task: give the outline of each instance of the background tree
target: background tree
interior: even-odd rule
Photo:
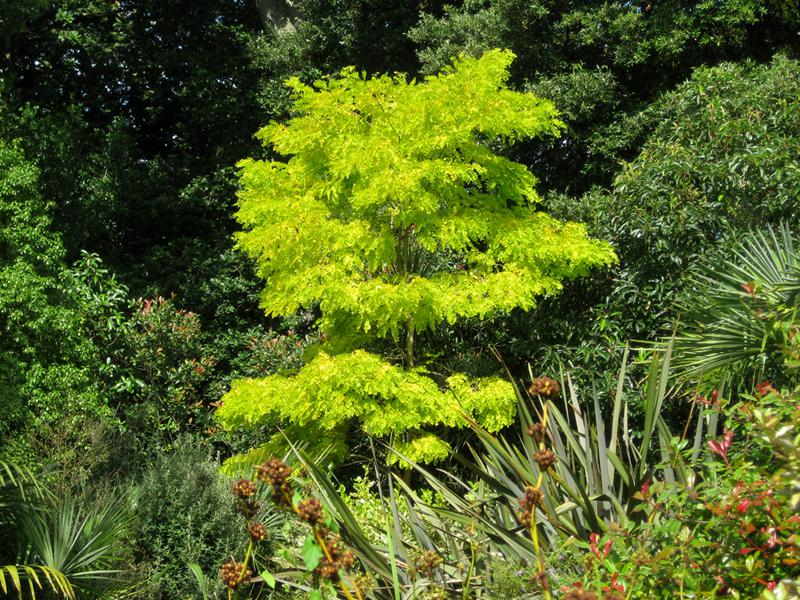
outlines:
[[[507,333],[506,346],[512,364],[533,355],[542,365],[571,357],[576,363],[590,365],[587,377],[608,370],[614,357],[613,349],[630,339],[651,340],[671,332],[674,319],[693,305],[704,305],[691,281],[693,268],[702,262],[723,262],[729,258],[743,236],[755,229],[787,222],[795,233],[800,219],[800,177],[795,158],[800,152],[800,107],[794,99],[800,94],[800,63],[779,55],[768,66],[751,63],[730,64],[696,70],[692,78],[626,121],[633,130],[643,119],[655,124],[638,157],[626,164],[609,189],[595,188],[578,199],[552,193],[547,199],[548,208],[558,217],[586,222],[591,234],[613,241],[620,257],[620,267],[612,276],[589,278],[569,287],[557,302],[545,303],[531,320],[520,315],[499,329]]]
[[[583,225],[559,222],[536,210],[535,178],[527,169],[492,152],[486,143],[501,138],[509,145],[520,139],[558,133],[553,105],[532,95],[510,91],[505,84],[513,54],[495,50],[478,59],[462,59],[445,73],[418,84],[400,75],[368,79],[349,68],[338,78],[317,83],[317,90],[293,80],[298,116],[283,125],[272,123],[258,134],[280,154],[290,157],[288,161],[243,161],[239,219],[247,230],[238,235],[239,247],[257,260],[260,274],[267,282],[261,305],[273,315],[291,315],[301,308],[320,305],[319,327],[326,340],[298,373],[236,382],[218,414],[226,427],[286,421],[306,440],[314,440],[358,420],[368,434],[403,436],[402,450],[415,459],[442,458],[447,446],[424,430],[465,425],[459,411],[464,410],[494,431],[510,422],[514,399],[510,384],[495,378],[470,379],[464,375],[437,372],[434,365],[420,360],[416,336],[441,324],[467,318],[486,318],[517,308],[534,308],[537,297],[559,293],[563,280],[587,274],[590,268],[610,264],[615,256],[607,244],[587,239]],[[388,339],[396,344],[377,355],[373,341]]]
[[[434,73],[462,51],[475,56],[492,47],[506,47],[520,55],[512,69],[514,85],[528,85],[554,102],[568,115],[566,136],[556,144],[528,143],[514,149],[515,159],[534,168],[541,175],[543,187],[582,193],[594,184],[608,185],[617,171],[619,159],[633,159],[648,130],[619,131],[615,125],[624,114],[636,113],[670,88],[687,78],[695,67],[745,58],[767,61],[780,49],[798,49],[796,32],[800,19],[800,10],[783,1],[737,0],[722,2],[669,0],[660,2],[584,1],[566,3],[555,0],[467,0],[448,4],[441,15],[434,8],[424,12],[409,34],[415,45],[424,73]]]
[[[59,236],[52,231],[47,204],[38,193],[38,171],[16,145],[0,139],[0,328],[3,332],[0,344],[0,404],[3,414],[0,433],[7,434],[13,427],[18,427],[33,415],[50,420],[74,410],[99,410],[98,391],[91,378],[91,367],[95,359],[94,347],[87,336],[75,297],[63,285],[67,272],[63,260],[64,252]]]

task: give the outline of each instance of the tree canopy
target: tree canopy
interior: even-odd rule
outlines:
[[[368,432],[384,435],[431,425],[455,425],[460,421],[449,399],[418,367],[414,353],[414,334],[465,318],[485,318],[517,308],[532,309],[538,297],[559,293],[563,280],[587,274],[591,268],[610,264],[616,257],[608,244],[588,239],[583,225],[559,222],[536,208],[535,178],[525,167],[495,153],[489,145],[499,138],[509,145],[520,139],[557,134],[559,125],[553,104],[533,95],[508,90],[506,82],[513,53],[493,50],[479,59],[461,58],[442,74],[419,83],[400,75],[369,78],[349,68],[338,78],[319,81],[312,87],[291,79],[298,116],[283,124],[274,123],[261,130],[259,137],[289,161],[243,161],[238,219],[247,229],[238,235],[238,246],[254,258],[266,283],[261,304],[269,314],[286,315],[319,305],[319,328],[329,339],[299,375],[238,383],[225,399],[220,415],[225,424],[275,417],[291,421],[324,423],[328,429],[354,417],[361,417]],[[494,429],[506,423],[502,413],[510,414],[513,396],[510,387],[492,379],[459,386],[451,376],[448,387],[459,387],[475,414],[492,413],[487,421]],[[403,357],[405,372],[364,351],[330,356],[374,337],[404,338]],[[296,403],[286,403],[286,396],[302,398]]]

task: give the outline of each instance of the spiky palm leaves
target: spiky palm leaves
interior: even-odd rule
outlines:
[[[47,493],[34,476],[27,470],[12,464],[0,462],[0,530],[2,541],[0,545],[0,589],[4,595],[15,590],[21,598],[25,594],[34,599],[37,591],[46,588],[63,597],[75,598],[74,589],[63,573],[57,569],[45,564],[20,560],[18,539],[24,516],[34,511],[41,503]],[[13,564],[5,564],[5,559],[17,555]]]
[[[120,544],[126,534],[132,516],[123,502],[113,499],[91,509],[79,508],[73,499],[55,499],[31,472],[11,464],[0,463],[0,531],[4,542],[0,550],[0,589],[4,595],[15,591],[19,597],[36,598],[36,593],[45,590],[63,598],[96,597],[111,586],[119,553]]]
[[[684,313],[683,323],[676,340],[676,370],[683,376],[696,377],[709,372],[723,370],[737,374],[741,378],[763,378],[779,368],[784,351],[800,324],[800,244],[788,225],[783,224],[777,232],[770,230],[754,233],[744,238],[734,249],[730,257],[716,265],[707,260],[694,278],[691,295],[683,301]]]

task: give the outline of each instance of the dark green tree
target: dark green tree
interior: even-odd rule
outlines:
[[[3,91],[15,118],[4,126],[11,136],[20,138],[27,154],[38,158],[42,194],[54,201],[54,224],[63,235],[69,261],[83,249],[97,252],[122,275],[135,294],[178,292],[183,302],[213,317],[229,290],[247,269],[230,259],[231,203],[235,188],[231,165],[257,147],[250,134],[262,120],[256,102],[256,73],[247,54],[251,37],[261,28],[255,6],[244,2],[187,2],[66,0],[46,5],[27,19],[24,31],[18,28],[9,33],[14,52],[0,60]]]
[[[596,188],[577,200],[564,195],[550,195],[549,206],[559,217],[585,221],[593,234],[613,241],[620,257],[620,267],[611,278],[595,278],[587,285],[569,287],[557,304],[551,303],[538,313],[533,328],[528,322],[509,324],[509,330],[534,333],[516,339],[517,352],[524,355],[537,348],[553,357],[566,347],[578,347],[572,355],[597,366],[604,365],[609,349],[631,338],[651,340],[671,330],[670,321],[682,311],[678,307],[691,305],[692,288],[686,286],[692,269],[703,257],[710,262],[728,260],[739,239],[749,231],[785,221],[796,231],[800,220],[800,173],[796,164],[800,151],[800,62],[779,56],[769,65],[727,63],[713,68],[698,69],[690,80],[665,95],[632,120],[645,119],[657,123],[638,157],[625,165],[610,189]]]
[[[796,53],[800,48],[796,33],[800,18],[800,10],[788,2],[763,0],[628,2],[618,0],[565,2],[553,0],[467,0],[447,6],[443,15],[424,14],[409,34],[415,43],[425,73],[435,72],[461,51],[476,55],[492,47],[510,47],[519,57],[513,71],[517,85],[527,84],[553,101],[565,114],[568,127],[565,138],[556,144],[530,144],[516,149],[517,160],[540,170],[544,187],[583,192],[594,184],[608,185],[618,169],[618,160],[632,160],[650,130],[622,131],[614,127],[622,115],[636,113],[660,95],[688,77],[694,67],[750,57],[764,62],[782,48]]]

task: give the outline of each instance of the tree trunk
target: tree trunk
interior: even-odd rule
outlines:
[[[414,366],[414,325],[412,319],[409,319],[407,324],[406,335],[406,368],[411,370]]]

